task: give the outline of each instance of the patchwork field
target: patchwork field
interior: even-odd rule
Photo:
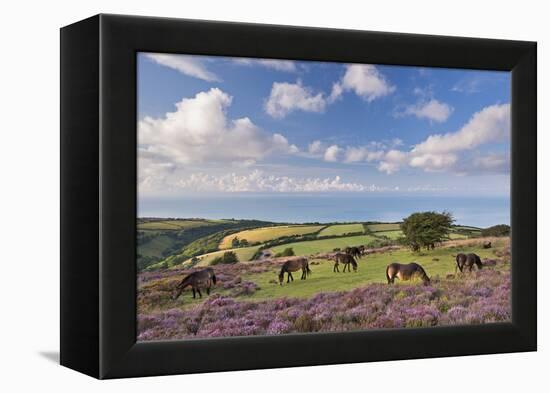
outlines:
[[[363,224],[356,223],[358,224],[345,224],[331,225],[324,229],[319,232],[319,237],[324,236],[339,236],[352,233],[364,232]]]
[[[153,221],[143,222],[138,224],[138,230],[178,230],[187,229],[204,226],[217,224],[218,223],[224,222],[224,220],[161,220],[157,221]]]
[[[402,236],[403,236],[403,234],[401,230],[391,230],[389,231],[385,231],[375,232],[375,235],[380,236],[384,236],[389,238],[390,239],[395,240]]]
[[[217,257],[222,256],[225,252],[230,251],[235,252],[240,263],[241,262],[245,262],[249,261],[258,249],[258,246],[252,246],[254,247],[235,248],[237,249],[222,250],[215,252],[210,253],[200,256],[199,261],[196,265],[200,267],[207,266]],[[189,262],[188,259],[184,264]]]
[[[245,239],[250,243],[261,243],[266,241],[288,236],[303,235],[313,233],[318,231],[324,227],[323,225],[313,225],[309,226],[297,225],[291,226],[278,226],[259,228],[248,230],[246,230],[224,237],[219,246],[220,249],[228,249],[233,247],[232,242],[235,237],[241,240]]]
[[[358,235],[360,236],[355,236],[335,238],[307,241],[303,241],[285,244],[274,247],[271,250],[275,253],[283,252],[282,251],[287,248],[292,248],[296,256],[297,255],[308,255],[316,253],[333,251],[336,247],[342,249],[348,246],[357,246],[367,244],[375,239],[375,237],[368,235]]]
[[[372,232],[391,231],[400,230],[400,224],[398,223],[382,223],[378,224],[371,224],[366,227]]]

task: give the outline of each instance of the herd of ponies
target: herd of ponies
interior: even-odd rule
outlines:
[[[193,299],[195,299],[197,293],[201,299],[202,297],[201,289],[206,290],[207,295],[209,295],[212,287],[217,281],[214,269],[209,267],[192,272],[184,277],[175,287],[172,299],[175,300],[180,296],[187,287],[191,287]],[[388,265],[385,270],[386,278],[388,284],[393,284],[396,277],[402,281],[406,281],[410,280],[414,277],[419,277],[422,281],[424,285],[429,285],[430,279],[424,268],[421,265],[414,262],[405,264],[395,262]],[[351,273],[351,268],[356,273],[358,268],[357,258],[361,258],[368,254],[368,250],[363,246],[357,247],[347,247],[343,250],[327,255],[326,258],[334,261],[333,273],[340,273],[339,266],[343,264],[343,272],[347,271]],[[308,257],[292,257],[283,262],[278,276],[279,284],[283,285],[285,272],[287,275],[287,284],[294,280],[292,272],[302,271],[301,280],[306,280],[311,272],[309,265]],[[455,271],[463,272],[467,270],[471,272],[475,265],[478,269],[482,269],[483,265],[479,256],[474,253],[465,254],[460,252],[455,258],[456,262]]]

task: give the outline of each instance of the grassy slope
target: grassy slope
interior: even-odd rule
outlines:
[[[364,244],[366,244],[375,239],[373,236],[365,235],[361,235],[359,236],[355,236],[309,241],[296,242],[273,247],[272,250],[275,253],[281,252],[285,249],[290,247],[293,248],[295,255],[308,255],[313,253],[326,252],[331,251],[335,248],[343,248],[347,246],[358,246]]]
[[[390,231],[386,231],[376,232],[373,234],[387,237],[393,240],[394,240],[402,236],[404,236],[403,235],[402,231],[398,230],[394,230]]]
[[[365,231],[362,224],[343,224],[341,225],[332,225],[320,231],[319,236],[327,236],[344,235],[344,234],[361,232]]]
[[[212,260],[219,256],[223,256],[224,252],[233,251],[236,253],[239,260],[239,262],[245,262],[250,260],[255,253],[259,247],[257,245],[252,247],[248,247],[232,249],[218,251],[206,254],[200,257],[200,262],[198,262],[196,266],[208,266]]]
[[[249,242],[262,242],[286,236],[309,234],[317,231],[324,227],[322,225],[308,226],[298,226],[280,226],[260,228],[242,231],[225,237],[220,244],[220,249],[228,249],[232,247],[231,243],[234,238],[245,239]]]
[[[374,224],[368,225],[368,229],[373,232],[385,231],[389,231],[400,230],[400,224],[398,223],[384,223],[380,224]]]
[[[444,278],[447,273],[454,273],[455,263],[454,255],[459,252],[475,252],[482,258],[494,258],[493,249],[484,249],[479,246],[472,246],[468,247],[448,248],[437,248],[432,251],[416,254],[407,249],[398,250],[391,253],[369,255],[358,260],[358,273],[333,273],[333,262],[319,259],[320,265],[311,265],[312,274],[304,281],[300,280],[301,272],[293,273],[294,281],[287,285],[285,276],[285,283],[282,287],[269,282],[277,279],[278,270],[259,274],[252,274],[242,277],[246,280],[253,281],[262,288],[249,298],[256,300],[283,297],[308,297],[320,292],[349,290],[370,283],[386,283],[385,268],[389,263],[397,261],[402,263],[417,262],[424,267],[428,275],[432,277],[438,275]],[[439,261],[433,261],[435,257]]]
[[[167,236],[160,235],[155,237],[148,242],[144,246],[138,247],[138,250],[141,255],[151,257],[156,257],[161,255],[163,251],[171,247],[174,241],[171,237]]]

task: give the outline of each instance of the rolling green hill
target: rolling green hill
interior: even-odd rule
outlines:
[[[364,229],[363,224],[356,223],[354,224],[343,224],[331,225],[325,228],[319,232],[319,237],[326,236],[338,236],[347,234],[351,234],[364,233]]]

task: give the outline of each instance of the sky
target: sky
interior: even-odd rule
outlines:
[[[356,193],[492,196],[508,196],[510,185],[510,76],[508,72],[378,65],[180,55],[152,53],[138,53],[138,191],[141,197],[259,193],[271,194]]]

